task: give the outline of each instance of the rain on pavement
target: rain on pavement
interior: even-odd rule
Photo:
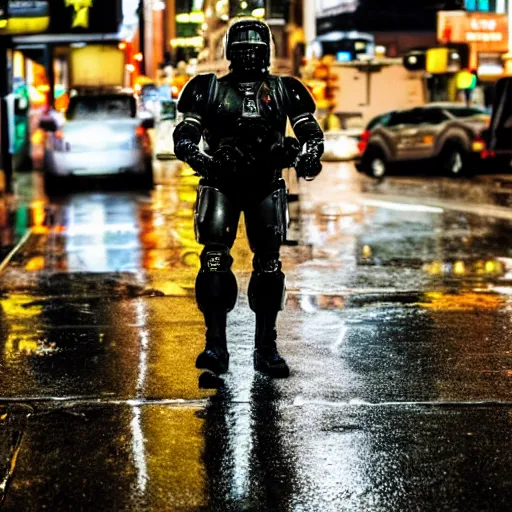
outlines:
[[[252,370],[253,317],[246,299],[251,257],[242,229],[233,252],[241,296],[228,324],[232,368],[219,389],[201,389],[194,361],[203,344],[203,323],[195,305],[193,289],[201,248],[194,240],[192,212],[197,182],[189,170],[174,162],[160,165],[157,189],[149,197],[129,192],[95,191],[72,193],[49,204],[41,191],[41,175],[20,175],[17,205],[0,204],[0,222],[3,247],[22,240],[2,265],[0,309],[0,464],[2,508],[9,511],[64,510],[243,510],[310,511],[509,510],[512,493],[512,358],[511,317],[512,210],[507,209],[507,177],[460,181],[392,178],[378,184],[358,175],[349,164],[328,163],[316,182],[300,184],[300,202],[291,204],[291,243],[282,250],[289,298],[279,324],[280,346],[293,371],[287,381],[270,381]]]

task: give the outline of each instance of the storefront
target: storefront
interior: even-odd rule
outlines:
[[[122,0],[20,0],[0,0],[0,34],[2,45],[1,51],[6,63],[2,95],[7,103],[8,119],[1,120],[9,125],[9,152],[13,159],[15,168],[30,166],[34,155],[30,146],[31,136],[37,133],[38,119],[51,105],[62,112],[66,107],[73,76],[79,71],[92,73],[90,63],[84,61],[73,68],[73,54],[99,42],[110,45],[117,50],[120,28],[123,21]],[[124,60],[120,60],[119,73],[124,79]]]
[[[508,52],[508,22],[507,15],[502,14],[456,11],[440,11],[438,15],[438,40],[441,44],[458,43],[466,43],[469,48],[469,69],[475,70],[481,80],[496,80],[503,74],[504,70],[503,56]]]

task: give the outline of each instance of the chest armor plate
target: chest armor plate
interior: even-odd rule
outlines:
[[[280,134],[284,134],[286,127],[286,117],[275,93],[267,82],[234,83],[227,81],[219,81],[217,93],[208,125],[209,146],[216,146],[220,140],[235,137],[240,137],[245,128],[251,127],[257,131],[257,125],[265,126],[267,131],[276,135],[270,139],[279,140]]]

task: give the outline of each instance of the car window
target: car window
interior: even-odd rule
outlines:
[[[423,122],[428,124],[435,125],[442,123],[448,119],[447,115],[440,109],[436,108],[427,108],[422,111]]]
[[[393,113],[391,112],[386,114],[380,115],[372,119],[368,124],[366,128],[366,131],[371,130],[377,126],[381,125],[382,126],[386,126],[388,125]]]
[[[90,97],[76,97],[72,98],[66,116],[68,120],[94,120],[107,119],[130,118],[135,117],[136,113],[136,104],[134,98],[127,96],[92,96]]]
[[[456,118],[463,118],[476,116],[483,115],[487,115],[487,111],[473,107],[452,107],[454,108],[449,108],[443,109],[450,115]]]
[[[413,125],[418,124],[422,121],[422,117],[419,112],[420,111],[414,110],[405,111],[397,112],[393,113],[392,117],[387,126],[409,125]]]

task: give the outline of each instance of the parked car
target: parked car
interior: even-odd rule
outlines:
[[[67,176],[106,175],[126,173],[135,177],[142,188],[151,188],[153,184],[152,149],[148,130],[155,126],[152,118],[140,119],[137,114],[136,98],[131,94],[98,94],[96,95],[79,95],[72,97],[66,113],[64,122],[59,123],[53,118],[45,118],[41,120],[40,127],[47,132],[44,157],[45,182],[48,190],[58,188]]]
[[[361,113],[338,112],[329,114],[336,122],[337,127],[329,130],[330,124],[327,118],[323,119],[324,137],[324,150],[323,161],[348,161],[356,159],[360,156],[358,144],[363,130],[359,124],[358,119],[362,117]]]
[[[360,153],[358,145],[361,134],[361,130],[353,129],[347,130],[338,130],[326,131],[324,134],[324,153],[322,159],[325,161],[348,161],[353,160],[359,157]]]
[[[363,152],[358,169],[376,178],[383,178],[394,164],[402,162],[435,162],[443,172],[453,177],[471,174],[488,155],[483,133],[488,127],[491,118],[484,110],[455,103],[433,103],[421,107],[388,113],[377,122],[376,126],[365,132],[361,139],[360,148]]]
[[[380,125],[387,126],[393,115],[396,111],[391,111],[377,116],[371,119],[360,136],[358,146],[360,156],[364,153],[369,141],[371,135],[371,131],[376,127]]]
[[[492,117],[489,129],[486,137],[488,145],[490,168],[495,171],[502,172],[512,172],[512,78],[507,77],[499,80],[496,85],[495,90],[495,97],[492,112]]]

